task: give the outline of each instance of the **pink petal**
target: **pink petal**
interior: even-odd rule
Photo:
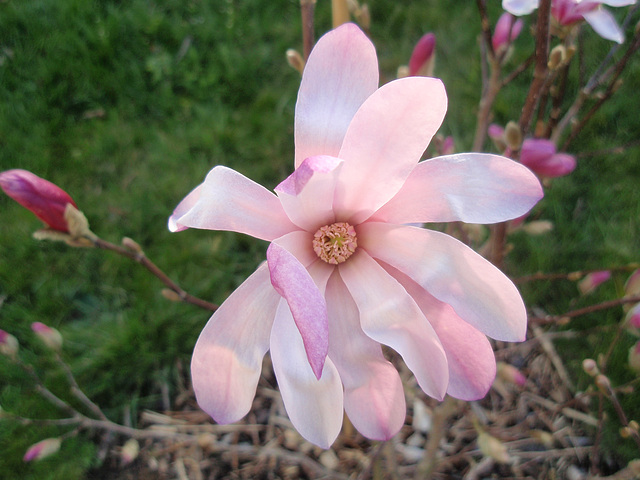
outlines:
[[[427,62],[433,63],[432,59],[434,58],[436,40],[435,33],[429,32],[422,36],[415,46],[412,52],[409,63],[409,75],[414,76],[424,71],[425,73],[430,69]],[[427,77],[431,75],[423,75]]]
[[[383,223],[368,222],[358,227],[358,246],[374,257],[401,271],[441,302],[449,304],[462,319],[485,334],[498,340],[511,341],[523,341],[526,335],[527,314],[522,298],[513,283],[493,265],[464,244],[449,236],[439,232],[407,226],[396,226]]]
[[[502,8],[512,14],[518,16],[529,14],[538,8],[539,0],[502,0]]]
[[[213,315],[201,333],[195,346],[191,366],[193,386],[199,406],[220,424],[231,423],[243,417],[251,408],[262,366],[262,360],[269,347],[269,336],[280,297],[270,284],[268,267],[264,263],[243,283],[232,293]]]
[[[190,228],[233,231],[250,235],[257,238],[270,241],[296,229],[286,215],[277,197],[263,187],[237,172],[224,166],[217,166],[210,171],[202,185],[187,196],[177,207],[178,214],[174,214],[170,220],[170,225],[175,227],[174,231]],[[181,214],[190,206],[186,213]]]
[[[542,176],[553,178],[564,176],[569,174],[575,169],[577,165],[575,157],[571,155],[563,153],[558,153],[549,158],[548,160],[539,164],[534,167],[531,167],[533,171]]]
[[[297,168],[305,158],[320,155],[329,155],[337,157],[346,131],[355,113],[364,101],[378,88],[378,64],[374,46],[359,28],[352,24],[345,24],[320,38],[306,63],[296,105],[295,118],[295,164]]]
[[[556,153],[556,147],[553,141],[545,139],[539,139],[526,139],[522,144],[520,160],[523,164],[530,168],[532,168],[546,161]]]
[[[392,267],[386,267],[390,274],[400,282],[416,302],[436,332],[446,353],[449,370],[449,384],[447,393],[453,397],[468,401],[480,399],[485,396],[493,383],[496,373],[496,363],[493,350],[486,336],[460,318],[450,305],[439,301],[428,293],[408,277]]]
[[[536,176],[524,166],[506,158],[496,155],[477,153],[466,153],[433,158],[420,163],[411,173],[404,185],[397,195],[372,216],[372,221],[384,221],[397,224],[427,222],[442,222],[461,221],[469,223],[497,223],[518,217],[529,211],[543,196],[543,190]]]
[[[304,267],[308,267],[313,263],[319,259],[312,247],[313,241],[313,234],[309,232],[301,230],[296,230],[285,235],[273,241],[275,243],[281,246],[294,256]]]
[[[333,210],[333,200],[337,174],[343,161],[335,157],[325,156],[316,156],[305,159],[295,171],[275,189],[285,211],[293,223],[300,227],[313,233],[320,227],[335,222],[335,216]]]
[[[418,161],[441,124],[446,111],[447,99],[443,84],[440,80],[426,77],[409,77],[389,82],[369,97],[355,115],[345,137],[339,157],[345,161],[340,173],[334,206],[337,215],[353,225],[362,222],[397,193]]]
[[[202,188],[202,184],[191,191],[178,205],[174,210],[168,221],[168,229],[172,232],[176,232],[188,229],[188,227],[178,224],[177,220],[186,214],[197,203],[200,198],[200,192]]]
[[[624,42],[624,34],[618,25],[612,14],[603,8],[599,8],[597,9],[583,14],[583,17],[597,33],[599,35],[605,39],[611,40],[621,44]]]
[[[500,17],[495,27],[492,39],[492,44],[494,51],[495,51],[516,39],[522,30],[523,24],[523,20],[515,20],[511,14],[505,12]]]
[[[384,358],[380,345],[365,334],[360,326],[360,313],[339,275],[335,274],[330,279],[326,291],[329,319],[330,346],[329,355],[338,370],[344,386],[344,406],[349,419],[360,433],[373,440],[388,440],[398,432],[404,423],[406,408],[403,387],[398,373],[391,363]]]
[[[414,374],[423,391],[434,398],[442,399],[446,392],[448,381],[448,369],[445,354],[435,332],[416,304],[401,285],[361,248],[346,262],[339,266],[338,270],[359,310],[362,330],[373,340],[388,345],[400,354],[409,368]]]
[[[341,428],[343,417],[343,391],[338,372],[331,360],[327,357],[321,377],[317,378],[309,364],[302,338],[285,301],[280,301],[272,331],[270,345],[273,368],[288,416],[299,433],[307,440],[323,448],[328,448],[336,438]]]
[[[328,350],[328,330],[327,307],[324,299],[306,268],[297,260],[295,256],[276,243],[271,243],[267,250],[267,260],[271,277],[271,282],[275,289],[286,301],[290,309],[302,339],[309,363],[317,378],[320,379]]]

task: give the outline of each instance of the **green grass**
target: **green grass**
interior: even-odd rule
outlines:
[[[220,303],[264,258],[265,244],[240,235],[194,231],[170,234],[165,223],[174,206],[217,164],[228,165],[271,189],[291,171],[293,154],[293,113],[300,76],[285,63],[285,49],[300,46],[299,1],[197,1],[169,0],[153,3],[144,0],[88,2],[77,0],[9,2],[0,3],[0,169],[25,168],[60,185],[72,195],[98,235],[116,243],[125,235],[137,240],[153,260],[192,294]],[[35,320],[60,328],[66,339],[65,355],[88,393],[115,420],[121,420],[127,406],[134,422],[141,408],[160,408],[163,383],[173,391],[180,365],[187,366],[196,337],[209,316],[195,307],[167,302],[160,294],[161,283],[127,260],[105,252],[69,248],[61,244],[34,241],[29,235],[40,226],[36,218],[3,195],[0,199],[0,297],[0,327],[19,337],[25,357],[42,367],[48,363],[29,326]],[[554,221],[555,230],[541,238],[516,235],[508,267],[514,275],[604,267],[638,261],[640,152],[637,147],[621,153],[583,157],[574,175],[555,181],[534,215]],[[436,75],[443,78],[449,95],[449,112],[441,133],[454,135],[459,151],[470,149],[479,94],[480,70],[476,45],[479,27],[473,3],[457,7],[454,15],[444,1],[435,5],[405,1],[371,1],[372,32],[385,82],[393,78],[399,65],[407,62],[414,43],[426,30],[438,35]],[[16,478],[80,479],[89,468],[96,465],[94,439],[83,435],[65,441],[60,454],[41,463],[25,465],[20,461],[26,448],[46,435],[59,434],[3,422],[0,433],[0,470]],[[572,153],[586,153],[632,142],[640,129],[637,108],[628,108],[640,88],[640,62],[634,61],[619,92],[572,145]],[[38,400],[31,386],[7,361],[0,361],[0,404],[5,410],[33,417],[60,415]],[[573,307],[577,292],[573,283],[524,285],[526,300],[556,314]],[[529,71],[497,99],[495,113],[498,123],[517,118],[530,76]],[[581,345],[569,345],[572,365],[607,348],[606,339],[586,337]],[[618,310],[582,318],[574,327],[591,331],[595,325],[615,324],[621,315]],[[593,298],[577,300],[580,306],[619,295],[624,276],[620,275]],[[316,30],[322,33],[330,28],[327,2],[318,2]],[[601,55],[611,44],[591,35],[589,49]],[[619,354],[614,372],[616,382],[630,380]],[[46,382],[55,389],[62,389],[60,376],[49,375]],[[532,44],[523,34],[519,46]],[[517,52],[511,66],[524,56]]]

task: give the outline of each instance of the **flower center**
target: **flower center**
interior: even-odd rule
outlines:
[[[340,222],[329,225],[323,226],[314,234],[313,245],[313,249],[319,258],[328,263],[334,265],[345,262],[355,251],[357,247],[356,233],[354,227],[345,222]]]

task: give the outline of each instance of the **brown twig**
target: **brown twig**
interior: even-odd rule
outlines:
[[[303,53],[305,62],[307,61],[315,42],[314,25],[314,13],[316,0],[300,0],[302,25],[303,45]]]
[[[564,279],[574,281],[579,279],[588,274],[604,270],[607,270],[612,272],[617,271],[631,271],[640,268],[640,264],[634,263],[621,266],[616,266],[604,268],[583,270],[566,273],[548,273],[538,272],[534,274],[520,277],[512,279],[514,283],[519,284],[534,281]]]
[[[189,303],[210,311],[216,311],[219,306],[189,294],[185,291],[176,283],[172,280],[144,254],[141,250],[137,251],[117,245],[97,237],[90,239],[95,247],[117,253],[139,263],[155,276],[165,285],[179,296],[182,301]]]
[[[567,312],[563,314],[543,317],[529,317],[529,322],[541,324],[545,324],[557,322],[558,320],[566,318],[572,318],[598,311],[607,309],[630,303],[640,303],[640,295],[635,295],[637,296],[625,297],[603,302]]]

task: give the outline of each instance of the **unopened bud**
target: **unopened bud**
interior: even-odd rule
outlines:
[[[506,447],[501,441],[485,432],[481,431],[478,436],[477,443],[478,441],[478,446],[483,454],[488,457],[499,463],[510,463],[511,459],[509,455]]]
[[[40,322],[35,322],[30,325],[32,330],[48,348],[56,351],[60,351],[62,347],[63,341],[62,336],[59,331]]]
[[[624,296],[627,297],[640,296],[640,269],[636,269],[630,276],[627,280],[624,287]],[[633,307],[631,304],[627,304],[622,307],[626,311]]]
[[[409,63],[409,76],[432,76],[435,64],[435,51],[436,39],[435,34],[429,32],[422,37],[416,44],[411,55]]]
[[[586,373],[592,377],[594,377],[599,374],[599,370],[596,361],[592,359],[588,358],[583,360],[582,365],[583,369]]]
[[[398,79],[403,78],[405,78],[409,76],[409,67],[406,65],[400,65],[397,70],[396,75]]]
[[[120,453],[122,462],[125,466],[126,465],[132,462],[138,457],[140,449],[139,443],[135,438],[131,438],[125,442]]]
[[[628,311],[625,317],[624,322],[625,327],[629,333],[634,334],[632,335],[640,336],[640,302],[632,306]]]
[[[629,367],[637,373],[640,373],[640,340],[635,345],[630,348],[628,358]]]
[[[508,148],[512,150],[516,150],[520,149],[522,142],[522,133],[520,128],[518,124],[513,121],[509,121],[505,127],[504,138],[506,144]]]
[[[518,37],[523,27],[523,21],[519,19],[515,20],[511,14],[504,12],[501,16],[496,24],[492,40],[493,51],[497,54],[501,53],[507,46],[510,43]]]
[[[41,460],[55,453],[60,449],[61,443],[61,438],[48,438],[37,443],[28,448],[23,458],[23,462],[28,462],[32,461]]]
[[[524,386],[526,383],[526,378],[517,368],[512,365],[502,362],[497,362],[497,376],[501,379],[508,382],[513,383],[520,386]]]
[[[0,173],[0,188],[11,198],[33,213],[51,229],[67,233],[68,228],[64,213],[67,205],[77,206],[72,198],[63,190],[56,185],[28,171],[19,169],[5,171]]]
[[[163,288],[161,292],[162,295],[165,299],[176,302],[180,302],[183,300],[182,299],[178,293],[177,293],[173,290],[167,288]]]
[[[602,374],[598,374],[595,378],[595,382],[596,386],[600,389],[602,393],[609,394],[611,390],[611,385],[610,380],[606,376]]]
[[[537,220],[526,223],[522,228],[525,232],[533,236],[541,235],[549,232],[553,230],[554,226],[553,222],[546,220]]]
[[[628,429],[629,427],[632,431],[637,432],[640,430],[640,426],[637,421],[634,420],[630,420],[628,424]]]
[[[293,49],[288,49],[286,52],[286,58],[289,65],[296,70],[301,74],[302,74],[305,66],[305,62],[301,55],[297,50]]]
[[[93,238],[96,236],[90,230],[88,221],[85,215],[73,205],[69,204],[68,203],[64,213],[64,217],[67,223],[69,234],[75,238],[80,238],[84,237]]]
[[[549,55],[548,66],[549,70],[554,70],[560,67],[566,62],[567,58],[567,52],[566,48],[562,45],[556,45],[551,51]]]
[[[586,295],[592,293],[600,285],[611,278],[611,272],[607,270],[603,271],[599,271],[590,273],[585,276],[577,285],[582,295]]]
[[[627,426],[623,427],[621,427],[619,431],[620,436],[625,439],[630,437],[633,435],[633,431]]]
[[[142,247],[135,241],[132,239],[128,237],[124,237],[121,242],[124,247],[133,252],[138,253],[143,253]]]
[[[490,124],[487,131],[488,135],[491,139],[496,147],[500,152],[504,152],[507,148],[504,138],[504,128],[499,125],[495,124]]]
[[[12,335],[5,331],[0,329],[0,354],[8,357],[15,361],[19,350],[19,343],[17,339]]]

